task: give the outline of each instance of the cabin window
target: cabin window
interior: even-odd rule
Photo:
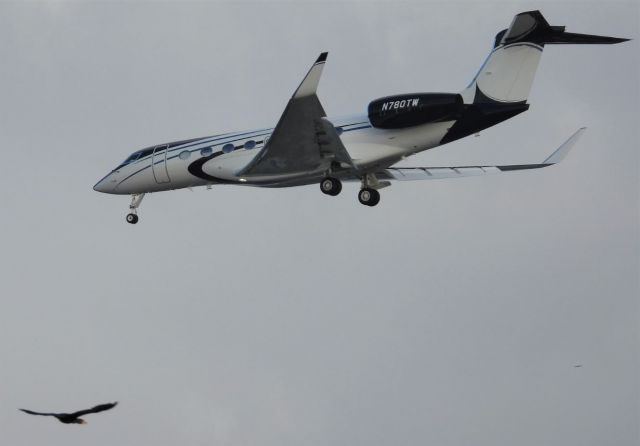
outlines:
[[[186,160],[190,157],[191,153],[190,151],[186,150],[183,151],[179,153],[181,154],[178,155],[181,160]]]
[[[222,147],[222,151],[225,153],[229,153],[235,150],[235,146],[233,144],[229,143],[227,144],[226,144]]]
[[[257,143],[253,140],[249,140],[245,142],[244,147],[245,149],[250,150],[255,148],[256,144]]]
[[[213,151],[212,147],[204,147],[206,148],[202,148],[200,152],[202,156],[208,156],[212,154],[213,152]]]

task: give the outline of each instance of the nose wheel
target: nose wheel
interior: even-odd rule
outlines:
[[[322,180],[320,184],[320,188],[323,193],[332,196],[336,196],[340,193],[342,189],[342,185],[341,181],[335,178],[331,177],[327,177]]]
[[[126,215],[126,221],[131,224],[135,224],[138,222],[139,218],[136,214],[130,213]]]
[[[130,213],[126,217],[126,221],[131,224],[136,224],[139,220],[137,213],[137,209],[140,205],[145,194],[143,193],[141,194],[133,194],[132,197],[130,207],[129,205]]]
[[[358,196],[359,202],[364,205],[373,207],[379,203],[380,199],[380,195],[378,191],[374,189],[368,188],[364,188],[359,191]]]

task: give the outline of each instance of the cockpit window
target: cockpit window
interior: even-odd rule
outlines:
[[[139,152],[133,152],[135,153],[131,154],[128,158],[123,161],[121,165],[126,165],[131,163],[135,161],[140,157],[141,153]]]
[[[153,147],[149,148],[137,151],[130,155],[127,159],[122,162],[120,166],[123,166],[134,162],[145,157],[150,155],[154,152],[155,148],[156,147]]]
[[[140,155],[140,158],[142,158],[152,154],[154,152],[155,148],[149,148],[147,149],[146,149],[139,151]],[[163,147],[162,147],[158,149],[159,152],[163,150]]]

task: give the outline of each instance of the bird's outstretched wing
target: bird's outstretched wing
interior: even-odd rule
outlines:
[[[111,409],[117,405],[119,403],[115,402],[114,403],[110,403],[98,405],[90,409],[83,410],[75,412],[72,414],[74,417],[78,417],[89,414],[94,413],[96,413],[104,411]]]
[[[24,409],[18,409],[28,414],[34,415],[49,416],[54,416],[57,414],[51,413],[45,413],[35,412],[30,410]]]

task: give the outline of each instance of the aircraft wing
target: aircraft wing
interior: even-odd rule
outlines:
[[[393,167],[385,169],[375,174],[378,179],[383,180],[393,180],[404,181],[437,179],[466,177],[520,170],[534,169],[546,167],[559,163],[571,149],[586,129],[584,126],[577,131],[563,144],[541,163],[534,164],[483,166],[438,167],[401,167],[397,168]]]
[[[248,177],[261,175],[307,173],[327,169],[333,160],[353,166],[351,160],[334,127],[326,118],[326,114],[316,94],[317,88],[328,53],[321,53],[289,101],[273,132],[265,145],[248,166],[237,174]]]

